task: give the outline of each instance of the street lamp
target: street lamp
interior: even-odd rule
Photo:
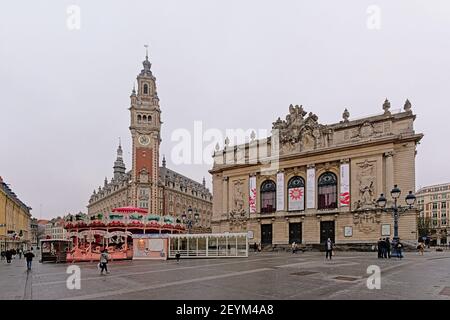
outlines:
[[[199,219],[199,215],[197,211],[197,209],[193,217],[192,214],[193,210],[192,210],[191,206],[189,206],[188,211],[188,217],[185,212],[183,212],[182,217],[183,223],[188,227],[188,231],[190,235],[193,226],[197,223]],[[192,219],[193,218],[195,219]]]
[[[405,198],[406,206],[401,206],[397,205],[397,199],[401,196],[401,191],[396,184],[394,187],[391,191],[391,196],[394,200],[394,204],[390,208],[386,208],[387,201],[383,194],[381,194],[377,201],[377,205],[385,212],[392,212],[394,217],[394,236],[393,240],[397,243],[399,239],[398,232],[398,224],[399,214],[407,211],[411,209],[417,199],[411,190]]]

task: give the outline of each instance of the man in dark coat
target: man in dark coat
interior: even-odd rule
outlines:
[[[391,244],[388,236],[385,241],[386,252],[385,257],[385,258],[389,258],[390,260],[391,256]]]
[[[11,250],[7,250],[5,253],[5,258],[6,256],[7,263],[11,263],[12,256],[12,252]]]
[[[27,266],[27,270],[31,270],[32,261],[35,256],[30,250],[28,252],[24,254],[25,259],[26,257]]]
[[[378,258],[382,258],[382,240],[380,237],[379,240],[377,243]]]

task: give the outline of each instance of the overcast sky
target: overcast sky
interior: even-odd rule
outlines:
[[[130,169],[129,97],[134,80],[141,69],[145,53],[143,45],[148,42],[153,73],[156,77],[163,121],[161,154],[169,155],[176,142],[171,142],[171,133],[178,128],[193,130],[194,121],[203,121],[203,129],[250,128],[269,129],[276,118],[287,114],[289,104],[302,104],[307,111],[313,111],[324,124],[338,122],[345,107],[349,109],[352,118],[381,112],[383,100],[388,97],[394,109],[401,108],[407,97],[417,115],[415,130],[426,135],[418,147],[416,186],[450,182],[448,139],[450,135],[450,1],[440,1],[299,1],[210,1],[79,1],[36,1],[4,1],[0,6],[0,174],[24,202],[32,207],[33,216],[45,218],[86,210],[86,205],[93,190],[102,184],[105,176],[110,180],[119,136],[122,140],[127,168]],[[210,187],[209,165],[173,165],[169,156],[167,166],[199,181],[205,176]],[[72,4],[80,7],[80,29],[69,29],[67,9]],[[374,21],[377,8],[381,19]]]

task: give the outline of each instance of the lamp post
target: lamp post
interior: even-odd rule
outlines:
[[[407,206],[399,206],[397,203],[397,199],[401,196],[401,191],[396,184],[391,191],[391,196],[394,200],[394,204],[390,208],[386,208],[387,201],[383,194],[381,194],[377,201],[377,205],[385,212],[392,212],[394,219],[394,236],[393,240],[397,243],[399,239],[398,232],[398,221],[400,213],[402,213],[412,209],[416,199],[415,195],[410,190],[405,199]]]
[[[188,214],[187,216],[185,212],[183,212],[182,217],[183,222],[188,228],[188,232],[190,235],[193,226],[197,223],[199,219],[199,215],[197,211],[197,209],[195,212],[193,216],[192,215],[193,210],[192,210],[191,206],[189,206],[188,210]]]

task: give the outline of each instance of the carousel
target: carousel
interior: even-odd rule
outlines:
[[[148,214],[146,210],[140,208],[130,207],[114,208],[111,213],[104,215],[101,214],[88,216],[83,214],[69,215],[65,218],[65,228],[67,231],[67,236],[72,243],[72,249],[68,250],[66,259],[68,262],[81,261],[94,261],[99,260],[100,254],[106,248],[112,260],[132,259],[133,255],[133,235],[140,234],[174,234],[185,233],[185,227],[177,220],[173,217]]]

